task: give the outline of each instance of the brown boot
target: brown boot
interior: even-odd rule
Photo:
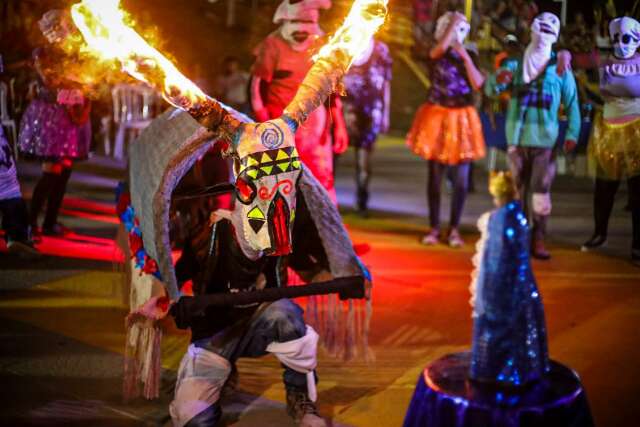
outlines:
[[[319,414],[315,405],[315,403],[310,400],[306,392],[294,390],[295,389],[287,389],[286,397],[287,401],[287,412],[294,420],[297,426],[302,427],[327,427],[327,423]]]
[[[534,238],[532,246],[532,251],[531,255],[535,258],[541,260],[549,260],[551,257],[550,253],[546,250],[543,239],[539,239]]]

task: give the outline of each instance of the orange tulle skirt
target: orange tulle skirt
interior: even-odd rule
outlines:
[[[425,103],[419,109],[416,114],[411,128],[407,136],[407,144],[412,150],[416,154],[427,160],[434,160],[446,164],[454,165],[479,159],[485,156],[485,145],[481,122],[478,113],[473,106],[458,108],[448,108],[437,105]]]

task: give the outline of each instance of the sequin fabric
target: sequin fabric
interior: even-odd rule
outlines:
[[[474,319],[473,330],[472,357],[470,375],[474,379],[515,386],[519,386],[538,379],[549,371],[549,366],[544,309],[529,260],[529,230],[526,218],[518,202],[512,202],[491,213],[485,230],[481,230],[486,238],[476,280],[475,302],[483,307]]]
[[[392,76],[392,61],[388,47],[384,43],[376,41],[369,60],[361,65],[353,65],[343,80],[347,95],[343,100],[343,107],[350,145],[371,150],[379,133],[384,132],[383,126],[385,110],[384,100],[386,83],[390,81]]]
[[[87,157],[89,151],[91,139],[91,127],[90,120],[80,126],[73,123],[66,108],[55,101],[55,95],[47,89],[43,89],[38,97],[30,103],[21,120],[19,136],[19,151],[25,155],[45,160],[54,160],[62,158],[82,159]]]
[[[593,130],[588,148],[588,155],[592,172],[593,170],[598,178],[617,180],[640,175],[640,119],[636,119],[630,122],[622,124],[615,124],[604,121],[600,113],[595,117]]]

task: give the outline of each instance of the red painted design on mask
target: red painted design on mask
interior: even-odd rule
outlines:
[[[273,224],[274,252],[270,255],[275,256],[288,255],[292,250],[289,234],[287,209],[283,198],[279,197],[274,201],[275,207],[272,218]]]
[[[270,190],[264,186],[260,187],[258,192],[258,196],[263,200],[267,200],[271,199],[274,195],[278,188],[282,186],[282,193],[286,195],[290,194],[293,188],[293,184],[291,180],[286,179],[281,181],[280,181]]]

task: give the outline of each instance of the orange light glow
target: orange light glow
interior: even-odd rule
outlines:
[[[84,0],[71,7],[71,16],[74,23],[83,36],[86,43],[86,50],[96,57],[107,61],[116,60],[127,74],[158,89],[167,101],[178,108],[189,109],[208,99],[203,91],[187,78],[161,53],[144,40],[133,28],[126,24],[126,13],[120,8],[119,0]]]
[[[384,22],[387,14],[387,8],[388,0],[355,0],[351,8],[349,13],[340,27],[314,57],[314,60],[324,59],[331,60],[337,51],[344,51],[352,60],[358,57],[361,52],[365,50],[373,36]]]

